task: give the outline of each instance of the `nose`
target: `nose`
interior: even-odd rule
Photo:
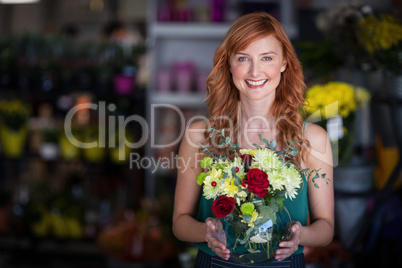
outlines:
[[[254,77],[257,77],[261,72],[261,66],[260,62],[256,61],[252,61],[250,67],[250,75]]]

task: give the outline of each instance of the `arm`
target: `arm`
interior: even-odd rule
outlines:
[[[303,168],[320,169],[320,174],[326,173],[326,177],[331,180],[328,186],[323,179],[315,180],[319,186],[319,189],[315,188],[313,184],[309,182],[308,187],[309,208],[311,224],[308,226],[302,227],[300,231],[300,244],[313,247],[326,246],[332,241],[334,232],[334,200],[333,177],[333,163],[331,146],[326,131],[319,126],[311,124],[306,129],[305,134],[310,143],[311,147],[306,159],[305,163],[302,163]]]
[[[198,204],[202,189],[196,182],[196,177],[201,171],[199,164],[200,157],[198,145],[204,138],[202,132],[195,132],[199,129],[203,130],[200,123],[195,123],[187,129],[184,137],[181,143],[178,157],[178,171],[175,195],[173,217],[173,234],[180,240],[190,242],[205,242],[206,228],[206,224],[196,220]]]
[[[308,188],[309,208],[311,224],[308,226],[303,226],[298,222],[293,225],[291,229],[293,234],[291,241],[284,241],[280,243],[281,249],[277,250],[276,255],[277,260],[282,260],[288,257],[297,250],[299,244],[301,245],[313,247],[325,246],[331,242],[334,234],[334,211],[333,174],[333,163],[331,146],[326,131],[322,128],[313,124],[306,126],[305,136],[310,143],[310,147],[305,160],[302,164],[302,168],[317,169],[320,174],[326,173],[326,177],[330,179],[330,185],[326,184],[325,180],[317,178],[316,182],[319,186],[319,189],[315,188],[312,182],[308,182]]]
[[[200,222],[196,219],[200,197],[202,189],[196,182],[196,176],[202,171],[199,162],[204,155],[199,153],[198,144],[204,140],[203,132],[205,129],[205,122],[198,122],[191,125],[189,129],[187,130],[180,146],[178,164],[178,174],[176,186],[173,216],[173,234],[180,240],[190,242],[207,242],[209,247],[219,256],[225,259],[229,259],[230,251],[226,247],[225,241],[219,241],[217,237],[217,232],[222,229],[222,224],[217,218],[209,218],[204,222]]]

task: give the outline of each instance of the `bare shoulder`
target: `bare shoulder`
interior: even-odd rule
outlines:
[[[325,129],[318,125],[311,123],[307,123],[304,132],[304,136],[310,143],[311,148],[316,149],[326,145],[328,141],[328,135]]]
[[[333,167],[333,162],[331,146],[326,130],[320,126],[315,124],[307,124],[304,133],[304,137],[309,141],[310,145],[307,151],[308,151],[306,162],[307,163],[303,163],[308,166],[306,167],[322,169],[327,171],[323,173],[329,173],[329,170]]]
[[[205,139],[205,133],[207,126],[206,122],[203,120],[201,120],[193,123],[186,129],[184,139],[188,139],[186,141],[189,143],[194,144],[198,144],[204,141]]]

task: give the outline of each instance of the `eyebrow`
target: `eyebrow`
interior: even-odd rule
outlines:
[[[260,56],[266,55],[273,54],[277,55],[278,54],[272,51],[268,51],[270,52],[265,52],[260,54]],[[236,55],[240,55],[238,54],[243,55],[249,55],[246,53],[242,52],[238,52],[236,53],[234,54]]]

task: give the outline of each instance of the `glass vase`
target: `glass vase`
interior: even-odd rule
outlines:
[[[242,223],[240,219],[223,220],[223,227],[225,231],[227,239],[227,247],[231,252],[229,261],[240,264],[249,264],[273,261],[275,257],[275,252],[278,248],[279,241],[287,240],[288,234],[288,228],[291,221],[289,213],[286,208],[284,208],[276,213],[276,219],[270,219],[260,225],[253,228],[246,227],[244,223]]]

